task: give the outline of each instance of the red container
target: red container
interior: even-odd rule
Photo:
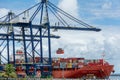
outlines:
[[[55,52],[58,54],[64,54],[64,50],[61,48],[57,48],[59,49]]]
[[[23,54],[23,51],[22,50],[18,50],[17,49],[16,54]]]
[[[58,69],[56,68],[60,68],[60,63],[53,63],[53,68]]]
[[[40,57],[35,57],[35,61],[36,63],[40,62]]]
[[[84,67],[84,63],[80,62],[77,64],[78,69],[79,68],[80,68]]]
[[[22,71],[22,69],[23,71],[22,66],[17,66],[16,69],[16,71]]]
[[[66,60],[64,58],[60,58],[60,62],[65,62]]]
[[[72,61],[74,63],[78,61],[78,58],[73,58]]]
[[[53,66],[60,66],[60,63],[53,63]]]

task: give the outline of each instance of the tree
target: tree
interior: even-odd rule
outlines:
[[[12,64],[6,64],[5,67],[5,72],[1,73],[1,76],[7,78],[17,78],[17,76],[15,72],[15,70]]]

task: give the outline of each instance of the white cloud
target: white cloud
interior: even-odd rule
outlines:
[[[120,53],[119,55],[120,49],[120,41],[119,43],[120,39],[120,35],[119,37],[120,31],[119,33],[120,28],[118,27],[105,27],[107,28],[102,28],[104,29],[100,32],[84,32],[80,31],[82,32],[76,31],[78,32],[73,31],[65,32],[67,31],[62,32],[64,31],[59,31],[59,35],[61,35],[61,38],[57,40],[53,40],[52,43],[52,56],[59,57],[83,57],[89,59],[97,59],[102,58],[102,55],[105,50],[105,58],[110,64],[114,64],[115,66],[116,73],[120,72],[118,70],[119,62],[120,58],[119,60]],[[65,54],[63,55],[58,55],[54,52],[59,48],[63,48],[65,52]]]
[[[78,7],[79,9],[78,2],[77,0],[59,0],[59,2],[58,7],[65,11],[66,12],[74,16],[75,17],[79,17],[79,12]]]
[[[82,9],[81,7],[80,10],[81,8],[81,14],[82,12],[84,16],[84,13],[90,15],[90,16],[85,17],[90,20],[94,20],[101,19],[109,18],[116,19],[120,18],[120,14],[119,16],[120,10],[120,5],[116,3],[118,2],[119,4],[119,1],[117,0],[118,1],[110,0],[97,0],[100,2],[98,3],[97,1],[93,2],[95,1],[88,3],[84,3],[88,6],[85,6],[81,4]]]
[[[119,11],[120,8],[118,8],[118,5],[114,6],[115,4],[115,3],[109,0],[105,1],[107,0],[103,1],[103,3],[102,3],[100,8],[98,10],[98,8],[91,10],[93,14],[97,17],[106,18],[106,17],[109,18],[116,18],[120,17],[119,12],[120,14],[120,9]]]
[[[112,2],[107,1],[107,2],[102,5],[102,9],[111,9],[112,7]]]
[[[98,18],[116,18],[120,17],[119,12],[120,14],[120,10],[118,9],[107,10],[103,9],[92,9],[90,12],[94,15],[95,15],[96,20]]]

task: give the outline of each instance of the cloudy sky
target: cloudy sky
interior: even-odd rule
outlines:
[[[120,54],[120,35],[119,37],[120,31],[120,4],[119,6],[120,0],[49,0],[53,3],[70,14],[87,23],[91,25],[102,29],[102,31],[100,32],[74,31],[60,31],[53,33],[61,36],[61,38],[56,40],[52,40],[52,56],[58,57],[84,57],[89,59],[93,58],[94,59],[102,58],[102,55],[104,51],[105,57],[105,59],[110,63],[115,65],[115,69],[116,73],[120,73],[120,63],[119,65],[120,58],[119,60]],[[11,10],[14,12],[18,13],[30,7],[40,1],[38,0],[0,0],[0,17],[1,17],[8,13],[7,12]],[[65,54],[63,55],[59,55],[55,54],[57,48],[59,48],[59,47],[64,49],[65,50]],[[46,46],[45,44],[44,48]]]

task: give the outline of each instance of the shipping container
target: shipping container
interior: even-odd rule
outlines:
[[[22,62],[18,59],[16,59],[15,63],[18,64],[20,64]]]
[[[72,68],[72,63],[70,62],[71,63],[67,63],[67,68]]]
[[[55,52],[58,54],[64,54],[64,50],[61,48],[57,48],[59,49]]]
[[[40,57],[35,57],[35,63],[39,63],[40,61]]]
[[[79,64],[79,62],[84,63],[84,60],[80,59],[82,60],[79,59],[78,62]]]
[[[72,58],[72,62],[75,63],[78,61],[78,58]]]
[[[60,66],[60,63],[56,62],[57,63],[52,63],[53,66]]]
[[[84,65],[84,63],[81,63],[81,62],[77,64],[77,68],[82,68]]]
[[[61,69],[66,68],[66,62],[60,62],[60,68],[63,68]]]
[[[22,66],[17,66],[16,69],[16,71],[22,71],[23,70]]]
[[[59,69],[61,67],[59,66],[53,66],[54,69]]]
[[[54,61],[57,60],[60,60],[60,58],[57,58],[55,57],[51,59]]]
[[[77,64],[79,64],[75,62],[73,63],[72,64],[72,68],[77,68]]]
[[[65,59],[64,58],[60,58],[60,62],[65,62]]]

